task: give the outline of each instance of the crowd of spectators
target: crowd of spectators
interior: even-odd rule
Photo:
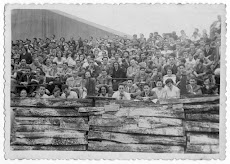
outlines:
[[[216,23],[212,29],[212,37],[210,37],[204,29],[201,33],[197,27],[190,38],[182,29],[179,35],[174,32],[160,35],[158,32],[150,33],[147,39],[142,33],[140,36],[134,35],[130,38],[127,36],[120,36],[96,38],[91,37],[88,39],[77,38],[79,39],[56,38],[55,35],[45,38],[37,38],[12,41],[11,64],[11,97],[19,97],[23,98],[27,97],[46,98],[85,98],[89,96],[112,97],[118,99],[128,100],[132,99],[145,100],[178,98],[183,97],[220,94],[220,59],[221,53],[220,49],[221,41],[221,35],[220,24]]]

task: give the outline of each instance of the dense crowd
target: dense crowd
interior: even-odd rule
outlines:
[[[53,35],[48,38],[37,38],[12,41],[11,66],[11,97],[19,97],[23,98],[27,97],[46,98],[85,98],[89,96],[112,97],[118,99],[128,100],[133,99],[143,100],[162,99],[179,98],[182,96],[199,96],[215,94],[219,94],[220,90],[220,55],[221,35],[220,26],[217,22],[212,29],[213,34],[210,38],[205,29],[201,32],[196,28],[190,38],[182,29],[179,35],[174,32],[160,35],[158,32],[150,33],[147,39],[142,33],[139,37],[134,34],[132,38],[117,36],[111,38],[107,36],[100,38],[93,38],[85,39],[79,38],[75,40],[73,37],[67,40],[63,37],[59,39]]]

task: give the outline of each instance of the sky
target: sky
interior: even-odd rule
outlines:
[[[151,32],[168,33],[174,31],[176,31],[178,35],[183,28],[188,36],[191,36],[195,28],[198,28],[201,32],[204,28],[209,32],[210,25],[217,19],[217,15],[221,15],[224,16],[224,5],[159,5],[145,5],[147,4],[139,5],[132,4],[126,5],[94,5],[81,5],[59,6],[54,7],[56,10],[60,10],[67,13],[97,24],[125,33],[130,35],[143,33],[147,37]]]

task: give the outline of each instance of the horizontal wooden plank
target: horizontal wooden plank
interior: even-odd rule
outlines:
[[[214,96],[202,97],[193,98],[177,99],[165,99],[159,100],[159,103],[162,104],[179,104],[194,103],[201,103],[214,102],[218,102],[219,100],[219,94],[218,96]]]
[[[80,114],[81,113],[94,112],[98,112],[105,111],[105,108],[103,107],[82,107],[80,108],[79,109]]]
[[[47,117],[51,116],[56,117],[67,117],[65,116],[78,117],[87,116],[87,114],[80,113],[79,114],[78,109],[66,108],[60,108],[62,109],[56,108],[41,108],[27,107],[21,108],[23,107],[19,107],[17,108],[13,108],[14,113],[15,111],[15,116],[28,117]]]
[[[192,120],[203,121],[218,122],[219,122],[219,114],[204,113],[200,113],[198,114],[186,114],[186,120]]]
[[[15,99],[11,99],[11,105],[12,107],[19,106],[28,106],[45,107],[45,106],[48,107],[83,107],[92,106],[92,100],[90,99],[56,99],[43,99],[31,98],[23,99],[13,98]]]
[[[15,117],[15,124],[18,125],[51,125],[62,126],[62,125],[67,123],[74,124],[78,124],[76,125],[83,124],[87,124],[88,120],[88,119],[86,116],[85,118],[81,117]]]
[[[219,145],[187,145],[186,150],[185,149],[186,153],[197,153],[202,154],[200,153],[205,154],[218,154],[219,152]]]
[[[176,137],[168,136],[170,137],[161,136],[145,135],[127,134],[118,133],[108,132],[93,131],[89,131],[88,136],[89,141],[90,139],[105,140],[118,142],[122,143],[137,144],[153,144],[172,145],[185,145],[186,143],[186,137]]]
[[[15,138],[15,141],[10,144],[13,145],[83,145],[88,143],[86,139],[87,138],[73,138],[75,139],[71,138]]]
[[[15,145],[11,145],[11,150],[17,151],[21,150],[19,151],[28,150],[26,151],[31,150],[39,150],[54,151],[85,151],[87,146],[86,145],[82,145],[68,146],[38,146],[40,145],[33,146]]]
[[[205,113],[203,112],[212,113],[210,112],[215,113],[219,113],[219,104],[204,104],[202,105],[184,105],[183,107],[186,113]]]
[[[219,135],[217,134],[191,134],[191,133],[187,135],[188,141],[187,139],[188,143],[188,144],[193,145],[218,145],[219,143]]]
[[[95,131],[115,132],[125,133],[144,134],[164,135],[171,136],[184,136],[184,128],[182,127],[168,127],[154,128],[148,129],[150,128],[142,128],[137,126],[139,125],[134,124],[126,125],[128,124],[119,127],[115,127],[91,126],[91,129]]]
[[[184,147],[182,146],[170,146],[154,144],[126,144],[111,142],[107,141],[97,142],[93,141],[89,141],[88,148],[88,150],[93,151],[104,151],[123,152],[144,152],[163,153],[183,153],[184,151]]]
[[[88,131],[89,129],[89,125],[87,124],[78,124],[80,125],[74,124],[67,124],[67,123],[60,126],[48,125],[18,125],[14,126],[15,131],[20,132],[41,132],[48,131],[65,130],[72,130],[79,131],[77,130],[84,131]]]
[[[140,127],[149,128],[159,127],[176,126],[182,126],[182,121],[181,119],[167,118],[148,117],[144,117],[130,118],[124,117],[104,118],[101,116],[91,116],[89,120],[89,125],[102,126],[121,126],[125,124],[136,124]]]
[[[189,131],[202,132],[219,132],[219,123],[208,122],[204,122],[190,121],[185,121],[185,131]]]
[[[162,106],[164,107],[152,107],[136,108],[132,107],[128,108],[129,107],[123,108],[119,108],[121,109],[117,112],[116,112],[115,116],[120,117],[132,117],[141,116],[152,117],[150,116],[161,117],[178,118],[184,118],[184,111],[181,107],[181,109],[175,109],[169,108],[166,106]]]
[[[85,138],[86,136],[85,137],[85,132],[75,131],[69,131],[65,130],[67,131],[61,131],[63,132],[59,131],[60,132],[56,131],[40,132],[16,132],[15,135],[17,138]]]

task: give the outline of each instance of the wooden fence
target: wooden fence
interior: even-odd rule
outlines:
[[[95,151],[139,152],[168,153],[219,153],[219,97],[207,97],[205,98],[197,98],[159,101],[155,104],[151,102],[135,101],[117,101],[109,99],[66,100],[47,100],[30,99],[22,100],[16,99],[12,101],[11,107],[13,111],[13,124],[11,140],[11,148],[14,150],[44,150]]]

